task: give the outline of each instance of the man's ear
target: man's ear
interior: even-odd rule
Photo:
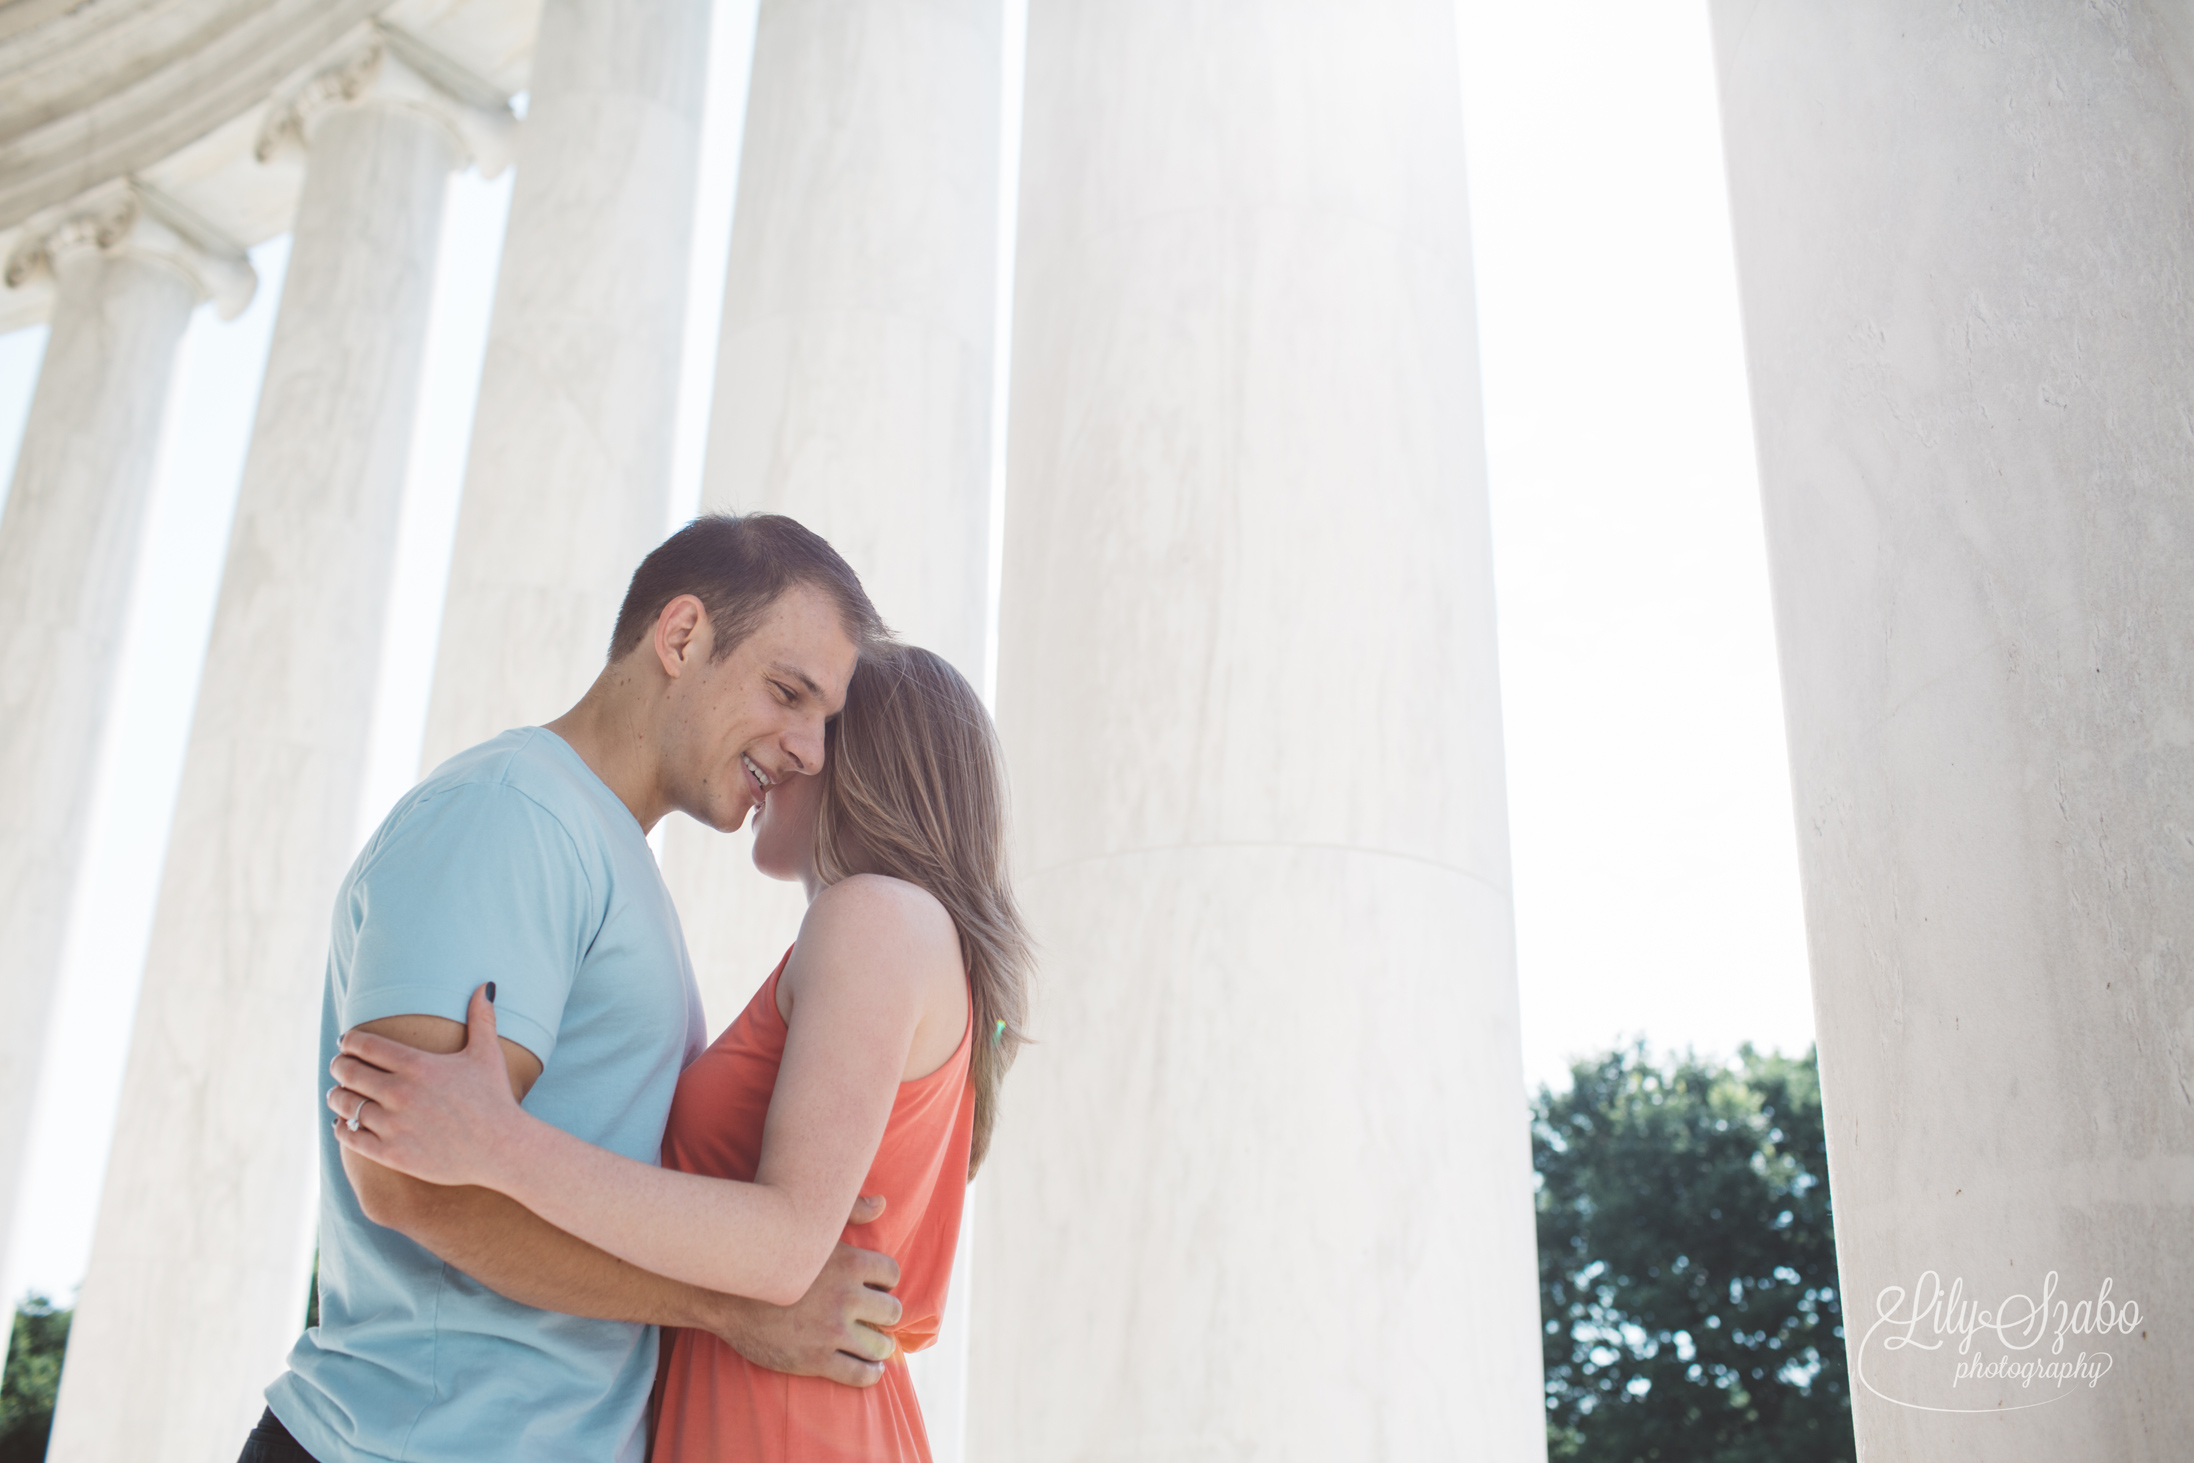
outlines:
[[[673,679],[680,678],[686,669],[706,662],[712,646],[712,633],[705,607],[695,595],[688,594],[675,597],[665,604],[657,618],[653,639],[655,653],[665,673]]]

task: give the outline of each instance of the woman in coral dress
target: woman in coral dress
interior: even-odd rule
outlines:
[[[656,1402],[655,1463],[781,1460],[928,1463],[929,1448],[904,1356],[936,1339],[968,1180],[986,1151],[1000,1081],[1020,1040],[1030,953],[1005,873],[1003,768],[992,725],[971,686],[939,656],[909,648],[864,663],[854,675],[820,775],[789,778],[770,788],[755,821],[754,861],[767,874],[804,881],[811,901],[796,943],[738,1018],[681,1076],[666,1129],[662,1169],[622,1159],[524,1115],[513,1100],[498,1055],[462,1087],[443,1085],[436,1110],[375,1159],[435,1183],[480,1183],[503,1191],[554,1224],[631,1263],[707,1288],[788,1306],[803,1296],[840,1238],[893,1255],[901,1270],[896,1348],[878,1385],[862,1389],[765,1370],[706,1333],[666,1330]],[[852,1232],[843,1220],[861,1194],[885,1199],[882,1217]]]

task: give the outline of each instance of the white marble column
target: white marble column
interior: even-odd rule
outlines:
[[[994,0],[766,0],[759,11],[703,489],[703,510],[787,513],[824,535],[853,565],[885,617],[904,637],[942,653],[980,685],[984,659],[1002,6]],[[750,842],[676,817],[667,825],[664,863],[714,1028],[735,1015],[795,934],[805,905],[799,887],[764,880],[750,866]],[[967,1305],[957,1296],[937,1344],[911,1361],[940,1463],[963,1456]],[[956,1259],[956,1288],[969,1286],[966,1246]]]
[[[856,569],[887,621],[906,638],[942,653],[980,684],[984,644],[1001,10],[998,0],[764,0],[760,7],[724,307],[703,497],[705,510],[786,512],[825,536]],[[714,1026],[734,1015],[795,934],[803,905],[797,886],[769,884],[751,870],[746,836],[727,838],[681,818],[669,823],[664,860]]]
[[[425,767],[512,726],[549,720],[579,699],[601,668],[624,589],[639,560],[664,537],[711,7],[705,0],[552,0],[543,7],[511,207],[450,574],[424,750]]]
[[[314,1049],[332,897],[356,843],[361,778],[447,178],[454,167],[501,145],[508,118],[472,85],[399,39],[364,33],[271,113],[265,152],[298,140],[306,146],[305,183],[194,721],[90,1263],[74,1325],[49,1456],[61,1463],[198,1463],[234,1455],[303,1320],[313,1207]]]
[[[0,1260],[7,1254],[21,1168],[83,847],[84,822],[98,765],[176,351],[195,305],[210,295],[230,317],[248,303],[255,277],[240,251],[165,201],[125,181],[98,190],[32,223],[6,267],[6,286],[15,290],[44,273],[56,289],[51,332],[0,530],[0,931],[0,1210]]]
[[[967,1457],[969,1360],[974,1288],[975,1207],[977,1190],[969,1188],[955,1252],[946,1309],[934,1344],[908,1357],[909,1376],[915,1388],[934,1463],[963,1463]]]
[[[1793,767],[1839,1253],[1860,1456],[1872,1463],[2025,1463],[2181,1459],[2194,1432],[2194,984],[2194,437],[2186,406],[2194,391],[2194,145],[2184,7],[2153,3],[2085,7],[1884,0],[1838,5],[1716,2],[1724,126]],[[2094,1386],[1953,1378],[1957,1361],[2009,1350],[1985,1333],[1967,1355],[1864,1343],[1885,1287],[1915,1288],[1930,1269],[1990,1312],[2057,1275],[2056,1301],[2092,1300],[2104,1281],[2142,1317],[2130,1334],[2079,1334],[2013,1354],[2050,1361],[2108,1352],[2112,1365]]]
[[[1004,1088],[1000,1133],[981,1181],[969,1458],[1541,1459],[1544,1451],[1531,1190],[1517,1011],[1495,633],[1455,31],[1446,0],[1034,1],[1030,9],[998,700],[1015,786],[1019,876],[1042,962],[1033,1036]]]

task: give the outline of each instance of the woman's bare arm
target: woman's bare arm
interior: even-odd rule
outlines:
[[[789,1306],[805,1294],[827,1260],[883,1133],[918,1030],[939,994],[962,1003],[957,942],[948,917],[930,896],[898,881],[864,876],[826,889],[812,904],[787,976],[801,991],[766,1125],[762,1162],[752,1185],[680,1173],[621,1158],[529,1116],[513,1100],[493,1038],[493,1006],[475,996],[469,1045],[456,1057],[438,1057],[357,1032],[347,1037],[335,1071],[344,1088],[372,1099],[359,1132],[338,1121],[336,1135],[349,1152],[433,1184],[481,1184],[505,1194],[553,1225],[635,1266],[706,1289]]]
[[[858,1388],[878,1381],[894,1343],[885,1332],[901,1317],[900,1303],[888,1292],[898,1281],[898,1264],[885,1254],[838,1245],[809,1290],[791,1307],[780,1307],[679,1282],[630,1264],[557,1228],[505,1195],[483,1187],[428,1184],[346,1150],[343,1167],[369,1219],[399,1231],[435,1255],[508,1299],[538,1308],[600,1319],[698,1329],[714,1333],[751,1361],[778,1371],[821,1376]],[[427,1052],[455,1052],[465,1041],[465,1027],[440,1017],[409,1016],[369,1023],[361,1030]],[[522,1097],[542,1069],[531,1053],[505,1040],[499,1043],[514,1097]],[[852,1211],[851,1223],[866,1223],[882,1211],[880,1201],[863,1200]]]

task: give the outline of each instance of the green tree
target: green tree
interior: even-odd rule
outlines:
[[[1640,1044],[1573,1067],[1570,1091],[1540,1090],[1531,1106],[1550,1456],[1579,1463],[1843,1463],[1855,1458],[1816,1062],[1743,1050],[1729,1067],[1708,1066],[1689,1055],[1656,1065]]]
[[[45,1296],[29,1294],[15,1310],[4,1378],[0,1378],[0,1463],[38,1463],[45,1455],[72,1311],[55,1307]]]

